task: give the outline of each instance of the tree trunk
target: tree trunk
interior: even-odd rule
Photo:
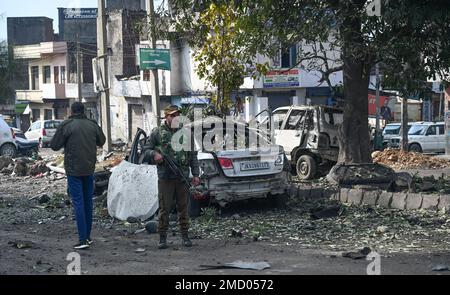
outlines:
[[[350,58],[346,60],[344,58],[344,92],[345,102],[343,123],[339,131],[339,138],[340,146],[338,162],[347,164],[356,163],[371,163],[370,141],[368,123],[368,89],[369,79],[364,63],[355,61]]]
[[[407,98],[403,97],[401,105],[402,109],[401,114],[402,114],[401,123],[401,130],[402,140],[401,149],[404,151],[408,151],[408,106],[408,102]]]
[[[343,123],[340,127],[339,134],[339,152],[338,163],[350,164],[357,163],[372,163],[368,122],[368,90],[370,70],[370,56],[365,53],[365,47],[361,31],[361,19],[354,16],[353,11],[356,15],[355,6],[350,5],[346,13],[341,32],[343,68],[344,90],[344,97],[345,101]]]

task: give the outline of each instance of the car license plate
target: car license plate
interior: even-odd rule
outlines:
[[[241,163],[241,171],[256,170],[269,169],[269,163],[267,162],[243,162],[245,163]]]

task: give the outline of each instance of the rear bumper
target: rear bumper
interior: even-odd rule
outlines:
[[[222,176],[213,177],[208,180],[208,186],[209,194],[214,202],[216,202],[223,206],[227,203],[243,200],[257,198],[266,198],[269,194],[274,195],[287,193],[288,185],[288,180],[289,174],[284,171],[275,175],[267,177],[251,178],[246,177],[235,179]]]

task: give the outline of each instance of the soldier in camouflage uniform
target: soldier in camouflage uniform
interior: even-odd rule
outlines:
[[[171,158],[183,172],[187,179],[189,179],[189,166],[193,177],[192,184],[197,187],[200,183],[199,174],[199,168],[196,151],[174,151],[171,145],[171,140],[174,133],[178,130],[171,127],[172,122],[175,117],[179,116],[180,112],[177,106],[172,106],[165,108],[165,121],[160,127],[153,130],[146,143],[145,148],[146,155],[157,164],[158,174],[159,221],[158,230],[160,236],[159,249],[165,249],[168,247],[167,242],[167,233],[169,225],[169,215],[175,198],[180,229],[182,236],[182,242],[184,246],[191,247],[192,243],[188,237],[189,223],[189,214],[188,210],[189,198],[189,189],[180,176],[175,174],[164,161],[164,156]]]

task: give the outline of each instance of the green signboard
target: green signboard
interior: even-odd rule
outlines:
[[[170,52],[168,49],[160,49],[140,48],[140,69],[145,70],[161,69],[171,71]]]

